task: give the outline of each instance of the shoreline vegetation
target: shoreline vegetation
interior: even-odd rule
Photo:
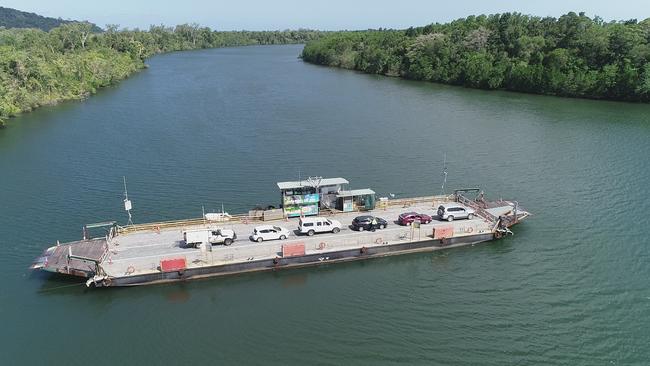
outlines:
[[[376,74],[483,89],[496,89],[539,94],[635,102],[650,102],[650,19],[605,22],[599,17],[592,18],[571,12],[558,18],[548,17],[544,18],[513,13],[473,16],[443,24],[435,24],[402,30],[382,29],[376,30],[333,32],[307,43],[301,56],[306,62]]]
[[[321,37],[325,32],[304,29],[279,31],[216,31],[193,24],[184,24],[173,27],[151,26],[148,31],[121,29],[114,25],[108,25],[106,31],[99,33],[93,32],[95,26],[86,22],[73,22],[54,28],[47,32],[31,28],[0,28],[0,128],[7,119],[41,106],[56,104],[63,101],[82,99],[94,93],[100,88],[111,85],[146,67],[144,61],[154,55],[168,52],[234,46],[305,43]]]

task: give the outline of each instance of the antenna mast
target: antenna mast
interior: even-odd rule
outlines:
[[[128,220],[127,225],[133,225],[132,216],[130,210],[131,212],[132,206],[132,202],[129,200],[128,195],[126,180],[126,176],[123,176],[124,188],[124,197],[125,195],[124,204],[125,209],[127,212],[128,216]]]
[[[441,195],[445,195],[444,191],[447,179],[447,168],[446,157],[446,153],[444,154],[443,167],[443,182],[441,188]]]

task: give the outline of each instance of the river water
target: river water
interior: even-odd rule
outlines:
[[[149,59],[150,68],[86,100],[43,108],[10,121],[0,133],[0,268],[3,275],[0,294],[0,346],[3,364],[59,364],[82,365],[214,363],[245,364],[346,364],[619,365],[647,364],[650,359],[650,318],[648,184],[650,180],[650,106],[473,90],[355,73],[306,64],[297,58],[302,46],[268,46],[218,49],[167,54]],[[278,204],[276,182],[311,175],[347,177],[353,188],[371,187],[380,194],[402,197],[440,193],[443,159],[446,154],[449,174],[447,189],[480,186],[493,198],[512,198],[536,215],[514,229],[516,235],[497,242],[433,254],[423,253],[354,263],[136,288],[88,290],[74,281],[28,272],[30,261],[52,243],[79,239],[82,224],[112,219],[124,223],[122,175],[127,177],[135,222],[200,216],[202,208],[239,213],[256,205]]]

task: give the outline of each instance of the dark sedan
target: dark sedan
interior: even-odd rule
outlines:
[[[431,222],[432,221],[432,217],[428,215],[414,212],[406,212],[408,213],[403,213],[399,215],[398,219],[398,223],[401,225],[408,225],[414,222],[414,221],[418,221],[423,224],[427,224]]]
[[[352,229],[359,231],[381,229],[385,229],[389,223],[387,221],[381,218],[368,215],[364,216],[360,216],[355,218],[352,222]]]

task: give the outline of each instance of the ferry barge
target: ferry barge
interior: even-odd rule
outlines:
[[[376,198],[371,189],[344,190],[347,180],[340,178],[320,179],[277,183],[283,197],[280,209],[253,210],[244,215],[204,214],[203,218],[121,226],[112,221],[83,226],[83,240],[58,244],[47,249],[32,264],[31,269],[84,278],[88,287],[128,286],[171,282],[257,271],[266,271],[367,259],[409,253],[441,250],[491,241],[512,234],[511,227],[531,215],[520,207],[516,201],[488,201],[478,189],[457,190],[453,194],[402,199]],[[239,233],[239,237],[228,245],[187,245],[185,233],[189,230],[227,231]],[[301,235],[296,228],[301,218],[310,215],[330,218],[343,223],[343,227],[332,232],[312,235]],[[260,224],[290,228],[290,234],[280,240],[253,242],[247,238]],[[439,206],[454,203],[472,211],[469,219],[442,221],[436,213]],[[348,226],[359,215],[371,215],[385,219],[390,224],[376,230],[357,231]],[[404,226],[395,221],[403,212],[418,212],[432,217],[431,222],[414,221]],[[104,227],[106,235],[95,238],[90,237],[89,231]]]

